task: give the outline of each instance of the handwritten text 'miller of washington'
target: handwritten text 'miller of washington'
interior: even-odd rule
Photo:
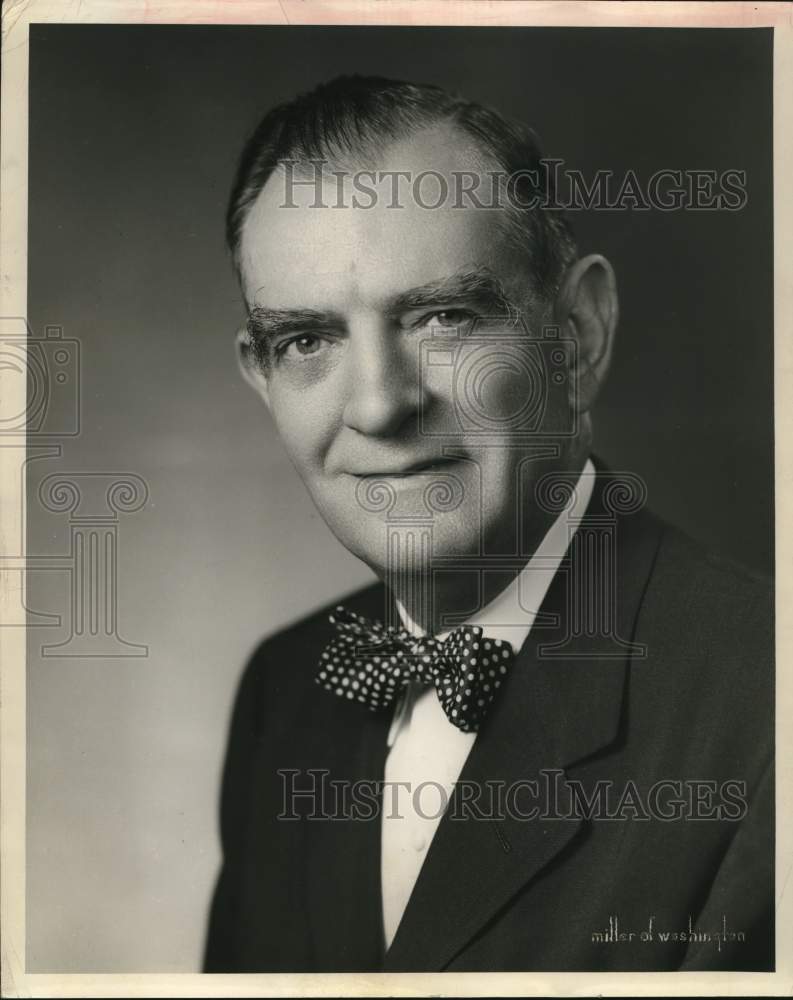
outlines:
[[[647,928],[640,931],[620,930],[619,916],[609,916],[608,930],[592,932],[592,943],[620,943],[638,941],[647,943],[657,940],[663,942],[715,942],[719,951],[723,942],[742,942],[746,941],[745,932],[727,930],[726,915],[722,916],[722,926],[720,930],[712,931],[702,931],[694,928],[692,918],[689,914],[687,930],[660,931],[655,928],[655,916],[650,916]]]

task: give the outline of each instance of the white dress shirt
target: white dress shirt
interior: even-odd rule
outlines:
[[[391,945],[429,847],[477,734],[465,733],[448,721],[434,688],[411,683],[398,704],[388,737],[389,751],[385,766],[385,782],[382,815],[381,874],[384,928],[386,949]],[[494,600],[463,623],[482,627],[487,637],[508,641],[516,654],[526,640],[540,606],[592,495],[595,471],[589,459],[577,481],[573,506],[561,512],[522,571]],[[399,609],[404,625],[415,635],[422,634],[400,603]],[[408,783],[400,789],[397,782]]]

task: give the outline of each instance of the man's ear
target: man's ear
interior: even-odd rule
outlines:
[[[570,266],[564,276],[554,307],[554,323],[560,327],[562,335],[574,338],[577,344],[577,360],[571,367],[569,381],[570,403],[580,414],[589,411],[595,403],[610,366],[619,310],[615,273],[608,260],[601,255],[593,254],[580,259]]]
[[[267,380],[259,362],[256,358],[247,328],[243,326],[236,334],[236,344],[239,367],[245,379],[264,400],[269,409],[269,393]]]

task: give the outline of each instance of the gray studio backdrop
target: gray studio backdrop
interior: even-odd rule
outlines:
[[[28,606],[38,613],[60,616],[30,630],[28,671],[27,962],[29,971],[192,971],[198,969],[208,900],[219,859],[216,819],[217,790],[230,704],[244,660],[260,636],[370,579],[368,571],[338,546],[314,511],[274,436],[264,408],[237,375],[232,339],[243,313],[223,245],[223,211],[241,142],[267,107],[340,72],[374,73],[442,84],[533,123],[549,152],[589,175],[602,168],[648,176],[660,168],[746,170],[749,201],[741,212],[592,212],[573,216],[583,251],[604,251],[616,265],[623,305],[615,367],[597,415],[598,452],[610,465],[642,474],[654,509],[745,563],[768,570],[772,560],[772,403],[771,42],[770,32],[698,31],[46,26],[31,28],[29,321],[35,337],[54,334],[42,349],[55,383],[57,336],[68,342],[58,406],[77,406],[62,395],[79,387],[79,426],[46,426],[30,440],[56,446],[28,461],[28,546],[38,568],[28,574]],[[82,586],[92,560],[108,606]],[[96,634],[73,638],[76,614],[84,615]],[[101,616],[116,601],[115,621]]]

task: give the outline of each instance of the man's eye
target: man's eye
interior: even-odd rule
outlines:
[[[297,359],[310,356],[317,353],[321,348],[323,343],[322,338],[309,334],[304,334],[276,345],[275,350],[277,358]]]
[[[432,330],[457,331],[464,334],[470,327],[474,317],[469,311],[461,309],[453,309],[436,312],[430,315],[426,320],[424,325]]]

